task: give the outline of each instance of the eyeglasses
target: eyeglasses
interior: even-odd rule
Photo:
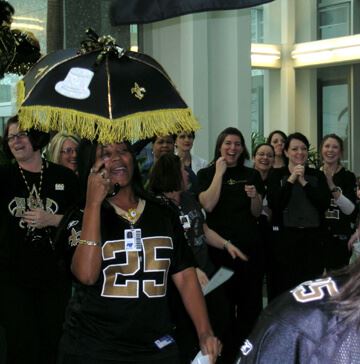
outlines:
[[[28,136],[28,132],[24,131],[22,131],[15,134],[10,134],[6,137],[6,141],[9,142],[14,142],[16,138],[20,139],[24,138]]]
[[[69,147],[61,150],[60,149],[60,153],[69,155],[71,154],[75,154],[77,152],[76,148]]]
[[[265,156],[270,159],[275,157],[274,156],[274,155],[269,153],[259,152],[260,153],[256,153],[256,156],[262,157],[266,157]]]

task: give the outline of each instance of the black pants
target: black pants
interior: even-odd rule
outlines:
[[[145,361],[142,360],[138,361],[124,361],[120,359],[118,360],[105,360],[94,358],[87,356],[81,356],[69,354],[63,354],[61,358],[59,358],[58,364],[179,364],[176,357],[163,359],[159,359],[153,360],[149,359]]]
[[[350,237],[349,235],[344,235],[340,237],[334,236],[329,233],[324,236],[323,254],[324,258],[324,266],[328,272],[332,270],[336,270],[348,265],[351,253],[348,248],[347,243]]]
[[[0,283],[0,291],[2,292],[0,302],[0,324],[4,329],[5,337],[7,344],[7,364],[54,364],[56,361],[58,342],[61,335],[65,309],[70,292],[70,285],[60,283],[57,285],[51,284],[47,287],[27,287]]]
[[[273,272],[274,276],[274,287],[275,295],[278,295],[296,286],[305,281],[315,279],[322,275],[324,266],[322,253],[323,247],[323,232],[317,228],[283,228],[277,235],[277,239],[274,243],[274,255],[276,270]]]
[[[6,346],[7,348],[5,337],[5,332],[3,328],[3,327],[0,326],[0,364],[5,364],[6,362]]]
[[[172,313],[174,321],[176,327],[174,336],[179,349],[181,364],[189,364],[194,358],[200,349],[199,345],[199,341],[196,330],[189,315],[188,315],[177,290],[172,292],[171,303]],[[230,314],[229,302],[226,296],[226,292],[224,286],[220,286],[205,296],[205,300],[207,307],[209,319],[215,336],[217,336],[222,342],[227,333],[224,323],[224,316],[229,320]]]
[[[179,359],[178,347],[174,344],[168,347],[164,348],[164,352],[146,355],[147,354],[142,354],[143,359],[138,359],[133,355],[131,360],[121,358],[121,353],[116,360],[112,359],[107,359],[96,357],[87,352],[81,354],[79,353],[74,354],[73,349],[77,344],[69,337],[68,337],[66,331],[59,345],[59,350],[57,364],[180,364]],[[68,348],[70,344],[72,348]]]
[[[216,321],[222,324],[222,332],[219,336],[223,343],[223,348],[222,355],[219,360],[223,364],[233,364],[241,346],[250,333],[262,309],[262,290],[264,270],[263,250],[261,242],[253,239],[251,250],[245,252],[250,259],[246,262],[242,261],[238,258],[232,259],[227,252],[213,249],[211,254],[216,254],[222,264],[233,270],[234,274],[229,281],[225,282],[223,289],[225,301],[217,312]]]

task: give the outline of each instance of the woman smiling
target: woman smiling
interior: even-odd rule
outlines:
[[[325,224],[327,228],[326,238],[324,244],[324,263],[327,270],[337,269],[347,265],[351,254],[347,246],[347,242],[349,239],[353,230],[351,226],[355,223],[356,215],[356,178],[354,174],[342,166],[341,161],[343,150],[343,142],[341,138],[335,134],[329,134],[324,137],[320,146],[320,153],[323,164],[321,169],[326,177],[327,182],[332,195],[331,204],[329,208],[325,213]]]
[[[322,251],[323,221],[323,216],[330,203],[330,192],[323,173],[307,166],[309,142],[302,133],[293,133],[288,136],[284,148],[288,161],[288,166],[274,170],[269,178],[268,189],[268,196],[269,206],[273,213],[273,231],[277,235],[274,248],[276,260],[275,264],[277,268],[276,287],[276,293],[278,294],[297,285],[306,280],[319,276],[323,273]]]
[[[204,300],[187,245],[183,242],[184,236],[176,214],[147,195],[142,186],[140,173],[131,146],[127,141],[97,147],[97,150],[92,152],[93,164],[88,177],[86,200],[83,217],[74,219],[67,224],[72,233],[72,245],[76,247],[72,259],[72,271],[78,282],[70,305],[59,357],[59,364],[110,363],[159,364],[178,363],[178,354],[176,344],[172,335],[173,328],[168,305],[168,280],[171,278],[180,293],[185,306],[195,325],[200,347],[204,354],[209,354],[214,362],[222,347],[212,332],[207,315]],[[79,155],[83,155],[80,146]]]
[[[244,162],[249,156],[242,133],[236,128],[229,127],[220,133],[217,139],[213,162],[208,168],[203,169],[198,172],[198,177],[200,193],[199,198],[200,202],[207,212],[207,220],[208,226],[233,244],[248,256],[249,261],[233,260],[225,250],[210,249],[211,257],[217,266],[227,266],[235,272],[232,278],[225,285],[228,300],[230,316],[224,318],[224,325],[227,329],[228,337],[224,339],[224,352],[225,362],[233,362],[240,342],[248,335],[262,308],[262,274],[263,268],[261,240],[257,224],[257,218],[261,213],[264,188],[259,172],[251,168],[244,166]]]

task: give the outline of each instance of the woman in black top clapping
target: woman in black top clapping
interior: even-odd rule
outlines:
[[[268,188],[268,196],[269,206],[273,213],[273,231],[277,236],[274,245],[277,270],[277,275],[275,279],[276,293],[279,294],[306,280],[315,278],[323,273],[322,255],[323,219],[324,213],[329,206],[331,195],[324,174],[317,170],[307,166],[309,143],[306,137],[300,133],[293,133],[288,136],[285,145],[285,154],[288,159],[288,166],[274,170],[269,179]]]
[[[351,254],[347,246],[347,243],[351,235],[356,218],[356,178],[354,174],[342,166],[341,161],[343,150],[343,142],[341,138],[335,134],[329,134],[323,138],[320,147],[321,158],[323,162],[321,169],[325,176],[332,195],[330,208],[325,211],[326,237],[324,243],[324,265],[327,270],[337,269],[347,265]]]

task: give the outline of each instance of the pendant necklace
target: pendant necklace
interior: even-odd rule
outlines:
[[[42,161],[40,176],[40,180],[38,189],[38,191],[34,183],[32,190],[31,190],[27,180],[24,174],[23,170],[19,164],[18,166],[21,174],[27,189],[29,193],[29,196],[27,200],[28,204],[28,207],[31,209],[39,208],[43,209],[43,203],[41,199],[41,194],[43,179],[44,164]]]

